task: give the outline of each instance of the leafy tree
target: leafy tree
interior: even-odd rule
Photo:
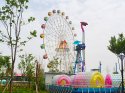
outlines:
[[[111,37],[111,40],[109,41],[110,45],[108,47],[109,50],[113,53],[117,55],[121,53],[124,53],[125,56],[125,38],[122,32],[121,35],[120,33],[118,38],[114,37],[116,36]]]
[[[117,39],[115,36],[111,37],[111,40],[109,41],[110,45],[109,44],[108,49],[118,57],[118,56],[120,53],[124,53],[125,56],[125,38],[122,32],[121,35],[120,33]],[[112,73],[117,74],[119,72],[114,72]]]
[[[29,23],[35,20],[35,18],[34,17],[30,17],[27,21],[28,22],[24,22],[23,18],[23,14],[26,9],[28,9],[27,2],[28,4],[29,0],[5,0],[5,6],[0,7],[0,21],[3,25],[5,29],[3,30],[2,28],[0,31],[0,41],[4,43],[5,43],[10,46],[11,55],[10,58],[11,56],[12,66],[11,76],[10,87],[10,93],[12,93],[12,84],[14,69],[14,65],[16,61],[16,57],[17,53],[18,50],[22,51],[23,50],[19,48],[27,43],[25,42],[27,42],[33,37],[27,37],[27,40],[23,41],[22,40],[20,35],[22,31],[22,27],[28,23]],[[36,32],[35,30],[29,34],[33,35],[32,36],[36,37]]]
[[[61,59],[59,62],[59,58],[55,58],[54,56],[54,59],[49,62],[47,66],[48,67],[50,72],[59,72],[58,65],[61,64]]]
[[[0,77],[2,78],[4,76],[9,76],[11,73],[11,68],[10,57],[8,56],[0,56]]]
[[[45,82],[44,71],[41,66],[41,63],[40,65],[36,59],[36,78],[35,76],[36,80],[35,78],[36,84],[36,93],[38,93],[38,91],[43,90],[45,90]]]
[[[32,54],[28,54],[28,56],[26,53],[25,55],[21,55],[19,56],[21,60],[21,61],[18,65],[18,67],[21,71],[23,75],[28,77],[29,85],[30,88],[30,83],[33,79],[35,71],[35,63],[34,58],[35,58]]]

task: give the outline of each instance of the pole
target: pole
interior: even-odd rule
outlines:
[[[83,26],[85,26],[89,24],[86,22],[79,22],[81,23],[82,35],[82,44],[85,44],[85,32]],[[82,50],[83,54],[82,52],[83,57],[82,68],[82,72],[85,72],[85,49]]]
[[[102,65],[100,60],[100,68],[99,69],[101,74],[101,67]]]
[[[122,83],[122,93],[124,93],[124,79],[123,81],[124,77],[123,73],[124,75],[123,70],[124,72],[123,67],[123,61],[125,56],[122,52],[121,54],[120,52],[119,57],[121,61],[121,71]]]
[[[117,62],[116,65],[116,73],[118,73],[117,68]]]
[[[83,73],[85,70],[85,49],[82,50],[83,54],[82,52],[83,57],[82,70]],[[85,31],[81,32],[83,33],[82,36],[82,43],[85,44]]]
[[[123,78],[124,80],[123,70],[124,72],[123,67],[123,57],[121,57],[121,70],[122,82],[122,93],[124,93],[124,83]]]

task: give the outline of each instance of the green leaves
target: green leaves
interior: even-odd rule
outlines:
[[[11,65],[10,61],[10,57],[8,56],[0,56],[0,76],[8,76],[6,75],[10,74],[8,70],[10,70]],[[2,70],[3,68],[4,70],[3,71],[5,72],[2,72]],[[2,74],[4,75],[1,75]]]
[[[117,55],[121,53],[124,53],[125,55],[125,38],[123,34],[119,34],[119,37],[117,39],[115,36],[111,37],[111,40],[109,41],[110,45],[109,44],[108,49],[112,52]]]
[[[35,21],[35,18],[34,17],[30,17],[28,20],[29,23]]]
[[[30,33],[33,37],[37,37],[37,31],[35,29],[32,33],[31,31]]]
[[[10,15],[14,14],[13,13],[13,12],[10,8],[10,7],[6,5],[7,6],[3,6],[1,9],[0,16],[0,20],[6,21],[7,20],[11,18]]]
[[[53,60],[50,61],[47,66],[50,70],[50,72],[59,72],[58,67],[58,66],[61,62],[61,59],[59,62],[59,58],[55,58],[54,56]]]
[[[5,20],[5,16],[1,16],[0,20]]]
[[[19,56],[21,60],[21,61],[18,65],[18,67],[21,71],[22,69],[22,74],[25,74],[27,77],[27,73],[32,73],[30,72],[34,73],[34,67],[35,69],[34,62],[35,62],[34,59],[35,58],[32,54],[28,54],[28,56],[26,53],[25,55],[21,55]]]
[[[24,5],[30,1],[28,0],[5,0],[8,5],[18,7]]]

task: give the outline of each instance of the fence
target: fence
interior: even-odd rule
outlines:
[[[119,92],[118,92],[118,88],[116,87],[108,88],[102,87],[104,88],[88,88],[90,87],[84,88],[75,88],[71,86],[64,86],[50,85],[46,85],[46,89],[50,92],[48,93],[121,93]]]

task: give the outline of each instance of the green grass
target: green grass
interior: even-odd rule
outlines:
[[[14,88],[13,91],[13,93],[36,93],[35,90],[34,90],[27,88]],[[39,91],[39,93],[50,93],[44,90],[43,91]],[[3,88],[0,88],[0,93],[2,93]],[[3,93],[9,93],[9,90],[7,90]]]

